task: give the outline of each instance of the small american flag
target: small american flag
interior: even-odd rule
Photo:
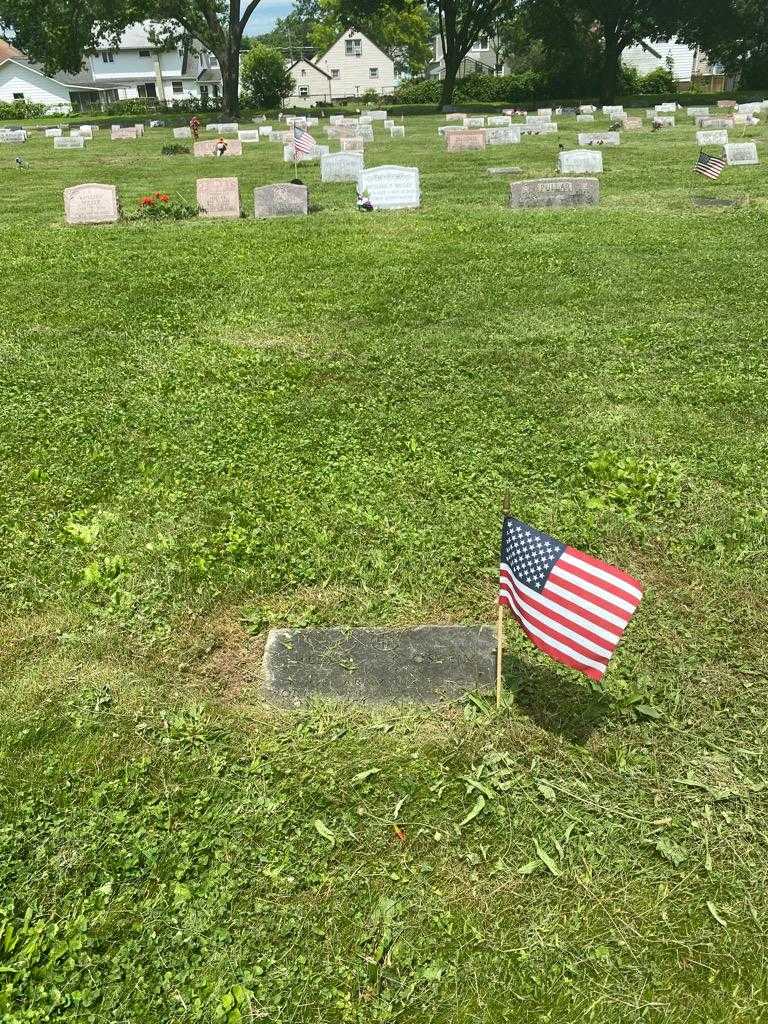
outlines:
[[[726,161],[720,158],[701,152],[693,170],[713,180],[717,180],[726,166]]]
[[[293,147],[294,151],[297,155],[310,153],[316,147],[316,141],[306,130],[294,124],[293,131]]]
[[[623,571],[575,549],[507,515],[502,529],[499,603],[508,607],[530,640],[541,650],[555,660],[580,671],[595,681],[601,680],[627,625],[643,596],[643,587],[638,581]]]

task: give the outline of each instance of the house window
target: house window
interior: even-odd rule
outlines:
[[[212,87],[213,94],[214,98],[218,98],[219,96],[219,85],[215,83],[214,83]]]
[[[362,43],[361,39],[347,39],[345,42],[345,52],[347,56],[362,57]]]
[[[340,70],[338,69],[331,69],[330,73],[332,79],[339,79],[340,75]]]
[[[302,77],[306,77],[306,70],[304,69],[301,70],[301,75]]]
[[[138,56],[141,58],[151,58],[151,51],[147,49],[140,49],[138,52]]]
[[[139,97],[144,98],[156,98],[156,86],[154,82],[150,83],[142,83],[137,86],[137,92]]]
[[[299,96],[305,98],[309,96],[308,86],[301,86],[299,89]]]
[[[23,93],[13,93],[13,97],[14,101],[24,101],[25,98]]]
[[[209,53],[208,58],[210,67],[215,68],[219,66],[218,60],[213,53]]]
[[[111,50],[106,50],[101,53],[103,63],[114,63],[114,54]]]
[[[200,96],[201,100],[206,101],[208,100],[209,91],[208,90],[208,86],[204,84],[200,84]]]
[[[174,94],[183,94],[183,81],[172,81],[172,89]]]
[[[378,78],[379,72],[378,67],[369,67],[369,78],[374,79]]]

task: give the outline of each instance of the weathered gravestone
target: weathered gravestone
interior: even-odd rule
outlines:
[[[138,133],[135,127],[129,128],[120,128],[111,130],[111,141],[126,141],[131,140],[135,141],[138,137]]]
[[[272,126],[264,125],[260,125],[258,130],[260,135],[266,137],[271,136],[273,130]]]
[[[524,173],[522,167],[512,166],[504,167],[490,167],[486,169],[487,173],[493,175],[520,176]]]
[[[732,128],[734,124],[733,118],[718,117],[697,117],[696,122],[697,126],[704,129],[712,129],[716,130]]]
[[[320,162],[322,182],[349,182],[356,183],[364,165],[364,159],[362,153],[348,152],[340,152],[323,155]]]
[[[314,145],[310,151],[305,153],[301,153],[296,151],[293,144],[291,143],[283,147],[283,158],[284,162],[306,163],[315,161],[330,153],[330,148],[326,145]]]
[[[579,112],[582,114],[594,114],[596,111],[596,107],[593,105],[579,105]]]
[[[192,130],[188,127],[179,127],[173,129],[173,138],[179,140],[192,138]]]
[[[58,128],[46,128],[45,131],[45,137],[50,138],[56,138],[63,136],[62,129]]]
[[[259,143],[261,136],[258,129],[246,130],[238,130],[238,140],[242,143]]]
[[[756,144],[753,142],[744,142],[742,143],[730,143],[725,146],[725,155],[726,161],[729,166],[740,166],[757,165],[759,161]]]
[[[558,172],[565,174],[590,174],[603,172],[603,157],[602,152],[594,150],[574,150],[570,151],[563,151],[558,154]]]
[[[545,135],[557,133],[559,129],[557,124],[553,122],[542,122],[533,124],[528,123],[517,125],[522,135]]]
[[[621,137],[620,132],[598,132],[594,133],[578,133],[578,142],[579,146],[595,145],[606,146],[616,146],[620,145]]]
[[[365,144],[365,140],[360,137],[352,137],[348,138],[343,138],[339,140],[341,152],[353,152],[360,153],[364,152]]]
[[[390,129],[390,138],[405,138],[405,125],[393,125]]]
[[[61,137],[56,137],[53,139],[54,149],[79,149],[81,150],[85,148],[85,138],[78,135],[77,136]]]
[[[717,107],[723,109],[733,109],[738,106],[737,101],[733,100],[719,100],[717,103]]]
[[[560,116],[573,117],[577,116],[578,112],[575,107],[564,107],[559,109],[559,115],[557,110],[555,112],[555,116]]]
[[[138,138],[139,137],[143,136],[145,132],[145,128],[143,123],[135,123],[133,127],[136,132]]]
[[[446,122],[463,123],[465,115],[461,113],[457,112],[452,112],[444,114]]]
[[[391,119],[387,118],[387,119],[383,121],[383,125],[386,130],[388,130],[395,126],[395,121]]]
[[[608,106],[603,106],[602,111],[603,115],[610,118],[614,118],[625,113],[622,105],[610,105]]]
[[[269,141],[284,144],[292,143],[294,138],[293,130],[289,131],[273,131],[269,137]]]
[[[214,139],[209,141],[198,141],[193,144],[193,155],[196,157],[216,157],[216,147],[217,143]],[[242,157],[242,142],[235,140],[228,140],[226,144],[227,147],[222,157]]]
[[[489,128],[494,127],[505,127],[511,125],[511,116],[507,115],[501,115],[497,116],[488,116],[487,121],[487,125]]]
[[[344,115],[331,115],[328,120],[330,125],[341,125],[344,121]]]
[[[446,146],[446,151],[450,153],[460,152],[468,150],[484,150],[486,147],[486,137],[485,130],[471,130],[467,129],[462,132],[449,132],[445,134]]]
[[[477,129],[485,126],[485,116],[465,116],[463,121],[464,125],[467,129]]]
[[[709,107],[697,106],[692,106],[687,108],[687,114],[694,118],[702,116],[705,117],[709,116],[710,112]]]
[[[503,127],[493,127],[485,129],[486,143],[489,146],[519,144],[521,140],[520,126],[510,126]]]
[[[65,221],[72,225],[110,223],[119,220],[119,211],[116,186],[96,183],[86,183],[64,190]]]
[[[462,124],[452,124],[448,125],[444,125],[437,127],[437,134],[443,137],[450,133],[459,133],[467,131],[466,127]]]
[[[538,114],[534,115],[527,114],[525,117],[525,123],[528,124],[538,125],[551,123],[551,115],[542,115]]]
[[[367,194],[375,210],[379,209],[390,210],[419,208],[421,199],[419,173],[418,168],[393,165],[383,165],[376,167],[362,170],[358,178],[358,192]]]
[[[727,130],[702,130],[696,132],[696,138],[698,146],[717,145],[727,145],[729,140]]]
[[[736,207],[744,205],[745,200],[741,199],[728,199],[711,196],[692,196],[693,205],[697,207]]]
[[[577,114],[576,119],[577,123],[594,123],[595,119],[594,114],[589,113],[587,114]]]
[[[206,126],[205,130],[214,132],[221,135],[226,133],[235,134],[239,131],[239,123],[214,123]]]
[[[352,134],[357,135],[365,140],[370,142],[374,141],[374,133],[371,125],[359,124],[352,129]]]
[[[674,114],[677,109],[677,104],[674,102],[665,102],[660,104],[656,105],[655,110],[656,113],[662,113],[660,114],[670,113]]]
[[[76,129],[73,129],[69,132],[71,136],[78,135],[86,139],[93,140],[93,131],[91,127],[92,126],[84,125]]]
[[[254,216],[258,219],[291,216],[303,216],[308,214],[308,191],[306,186],[288,183],[279,183],[254,189]]]
[[[669,127],[674,128],[675,126],[675,118],[672,116],[665,116],[655,115],[653,119],[653,125],[665,128]]]
[[[406,702],[435,703],[442,699],[457,699],[466,691],[493,686],[495,675],[495,633],[491,626],[421,626],[402,630],[379,628],[342,628],[272,629],[268,636],[263,660],[264,696],[279,706],[297,706],[317,696],[376,704]]]
[[[218,177],[214,178],[197,179],[196,186],[197,205],[200,209],[200,217],[207,219],[239,219],[241,215],[241,208],[239,188],[239,183],[237,177]]]
[[[553,112],[553,108],[537,108],[537,115],[543,117],[549,120],[551,119]]]
[[[641,118],[633,116],[625,116],[623,119],[623,129],[629,131],[638,131],[643,129],[643,123]]]
[[[525,209],[545,207],[550,208],[558,208],[597,205],[599,201],[599,181],[595,178],[551,178],[527,180],[510,183],[509,207]]]
[[[372,121],[383,121],[388,119],[388,112],[384,110],[374,110],[370,111],[369,115]]]

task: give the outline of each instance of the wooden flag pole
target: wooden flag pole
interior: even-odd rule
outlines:
[[[497,709],[501,706],[503,677],[502,671],[503,665],[504,618],[504,606],[501,602],[501,596],[499,591],[498,601],[497,622],[497,643],[496,666],[496,705]],[[503,517],[504,521],[509,513],[509,496],[507,492],[504,498],[502,509]]]

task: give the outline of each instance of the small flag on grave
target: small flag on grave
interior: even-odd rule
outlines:
[[[595,681],[601,680],[627,626],[643,595],[642,584],[622,570],[578,550],[506,514],[502,526],[499,605],[499,649],[500,653],[503,606],[508,607],[523,631],[536,646],[555,660],[580,671]],[[497,698],[500,698],[501,674],[497,670]]]
[[[693,170],[713,180],[717,180],[726,166],[726,161],[720,158],[701,152]]]
[[[293,133],[293,147],[295,154],[307,154],[311,152],[316,145],[315,139],[304,129],[294,124]]]

